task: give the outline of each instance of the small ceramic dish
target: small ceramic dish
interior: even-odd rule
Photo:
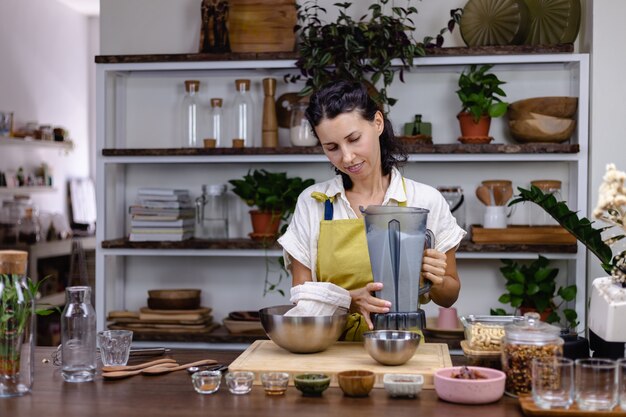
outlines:
[[[383,381],[385,389],[390,396],[395,397],[407,397],[414,398],[421,392],[424,382],[423,376],[419,374],[384,374]]]
[[[439,369],[434,374],[434,385],[436,392],[440,399],[450,402],[462,404],[484,404],[497,401],[503,396],[505,385],[505,373],[496,369],[468,366],[469,371],[477,372],[485,378],[479,379],[464,379],[454,378],[453,376],[460,373],[462,367],[452,367]]]
[[[323,392],[329,387],[330,383],[330,376],[323,374],[301,374],[294,376],[294,384],[297,389],[301,391],[304,396],[321,396]]]
[[[374,386],[375,380],[375,375],[373,371],[359,370],[350,370],[339,372],[337,375],[339,385],[344,394],[351,397],[363,397],[367,396]]]

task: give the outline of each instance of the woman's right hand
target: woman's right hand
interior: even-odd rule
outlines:
[[[373,330],[373,324],[370,317],[370,313],[385,313],[389,312],[391,306],[391,302],[373,296],[371,293],[382,290],[383,284],[379,282],[373,282],[366,285],[366,286],[355,290],[351,290],[350,293],[352,300],[350,310],[359,313],[365,318],[370,330]]]

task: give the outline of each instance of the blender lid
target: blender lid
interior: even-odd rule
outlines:
[[[383,205],[370,205],[365,208],[363,206],[359,206],[359,210],[364,214],[382,214],[386,215],[397,214],[411,214],[415,213],[422,214],[426,214],[430,211],[427,209],[415,207],[407,207]]]

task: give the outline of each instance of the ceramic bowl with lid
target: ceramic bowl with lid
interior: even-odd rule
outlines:
[[[538,313],[526,313],[524,319],[505,326],[505,335],[502,342],[502,369],[506,374],[506,393],[515,396],[519,394],[530,394],[532,386],[531,364],[533,358],[541,358],[562,357],[564,340],[560,336],[561,328],[540,321]]]

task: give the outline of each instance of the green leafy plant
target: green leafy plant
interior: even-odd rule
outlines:
[[[315,183],[314,179],[303,179],[299,177],[288,177],[285,172],[273,173],[262,169],[248,172],[242,179],[236,179],[228,181],[233,187],[233,192],[238,196],[249,206],[256,206],[260,211],[271,212],[286,221],[294,212],[298,197],[306,188]],[[277,292],[284,296],[284,291],[278,287],[286,273],[282,258],[276,261],[278,268],[266,255],[265,260],[266,271],[263,296],[273,292]],[[270,273],[278,269],[278,279],[270,281]],[[263,246],[267,251],[270,242],[262,241]],[[280,229],[280,235],[286,231],[287,223]]]
[[[460,14],[459,10],[452,10],[450,23],[434,37],[426,37],[423,42],[417,42],[413,39],[412,32],[415,28],[412,18],[419,12],[411,5],[411,0],[407,0],[407,7],[391,7],[391,15],[386,15],[383,10],[390,0],[380,0],[369,6],[367,14],[356,20],[349,15],[350,2],[333,3],[340,10],[336,22],[325,23],[319,16],[327,11],[314,0],[297,6],[298,23],[294,29],[299,32],[299,42],[297,48],[299,55],[296,65],[301,74],[285,78],[294,82],[302,78],[306,79],[306,86],[300,91],[300,95],[307,96],[332,80],[341,79],[376,84],[382,80],[382,88],[370,91],[371,97],[382,107],[395,105],[397,99],[388,96],[387,89],[392,82],[397,68],[394,59],[400,60],[399,77],[403,81],[403,71],[413,65],[413,57],[424,56],[426,48],[441,46],[443,42],[443,33],[452,29],[459,20]]]
[[[507,291],[499,297],[499,302],[511,305],[515,310],[515,314],[524,310],[535,310],[539,313],[547,314],[546,321],[550,323],[566,323],[570,329],[574,329],[578,324],[578,317],[575,310],[567,308],[562,308],[564,303],[575,300],[577,292],[576,284],[564,287],[560,286],[557,291],[556,280],[558,269],[550,267],[548,259],[540,255],[528,265],[518,263],[509,259],[503,259],[504,266],[499,269],[506,280],[505,287]],[[503,308],[491,309],[491,314],[500,315],[507,315]]]
[[[28,291],[24,291],[20,285],[21,274],[0,274],[0,304],[4,307],[0,314],[0,375],[12,375],[19,371],[21,344],[24,333],[28,328],[30,319],[33,313],[42,316],[52,314],[55,310],[51,308],[40,308],[33,311],[32,304],[45,278],[35,283],[29,278],[25,278]]]
[[[294,212],[297,199],[301,192],[314,183],[314,179],[308,179],[304,180],[299,177],[288,177],[286,172],[273,173],[262,169],[249,172],[241,179],[228,180],[233,187],[232,191],[244,201],[249,206],[255,206],[261,211],[279,213],[281,219],[286,220]]]
[[[459,88],[456,92],[462,104],[462,112],[468,112],[472,115],[475,122],[478,122],[483,115],[487,115],[491,117],[499,117],[505,114],[508,106],[499,96],[506,97],[505,92],[499,87],[506,82],[498,79],[496,75],[488,72],[494,65],[483,65],[479,67],[476,65],[471,65],[469,71],[463,72],[459,78],[458,83]]]
[[[617,236],[604,241],[601,234],[612,226],[596,229],[592,226],[592,222],[586,218],[579,218],[577,214],[570,209],[565,202],[559,201],[551,194],[544,194],[542,190],[532,185],[530,189],[526,189],[518,187],[519,194],[508,205],[513,205],[522,202],[531,202],[537,204],[559,223],[563,227],[574,236],[590,250],[601,262],[602,267],[607,273],[611,273],[614,265],[618,260],[613,258],[612,251],[608,243],[612,243],[624,236]]]

